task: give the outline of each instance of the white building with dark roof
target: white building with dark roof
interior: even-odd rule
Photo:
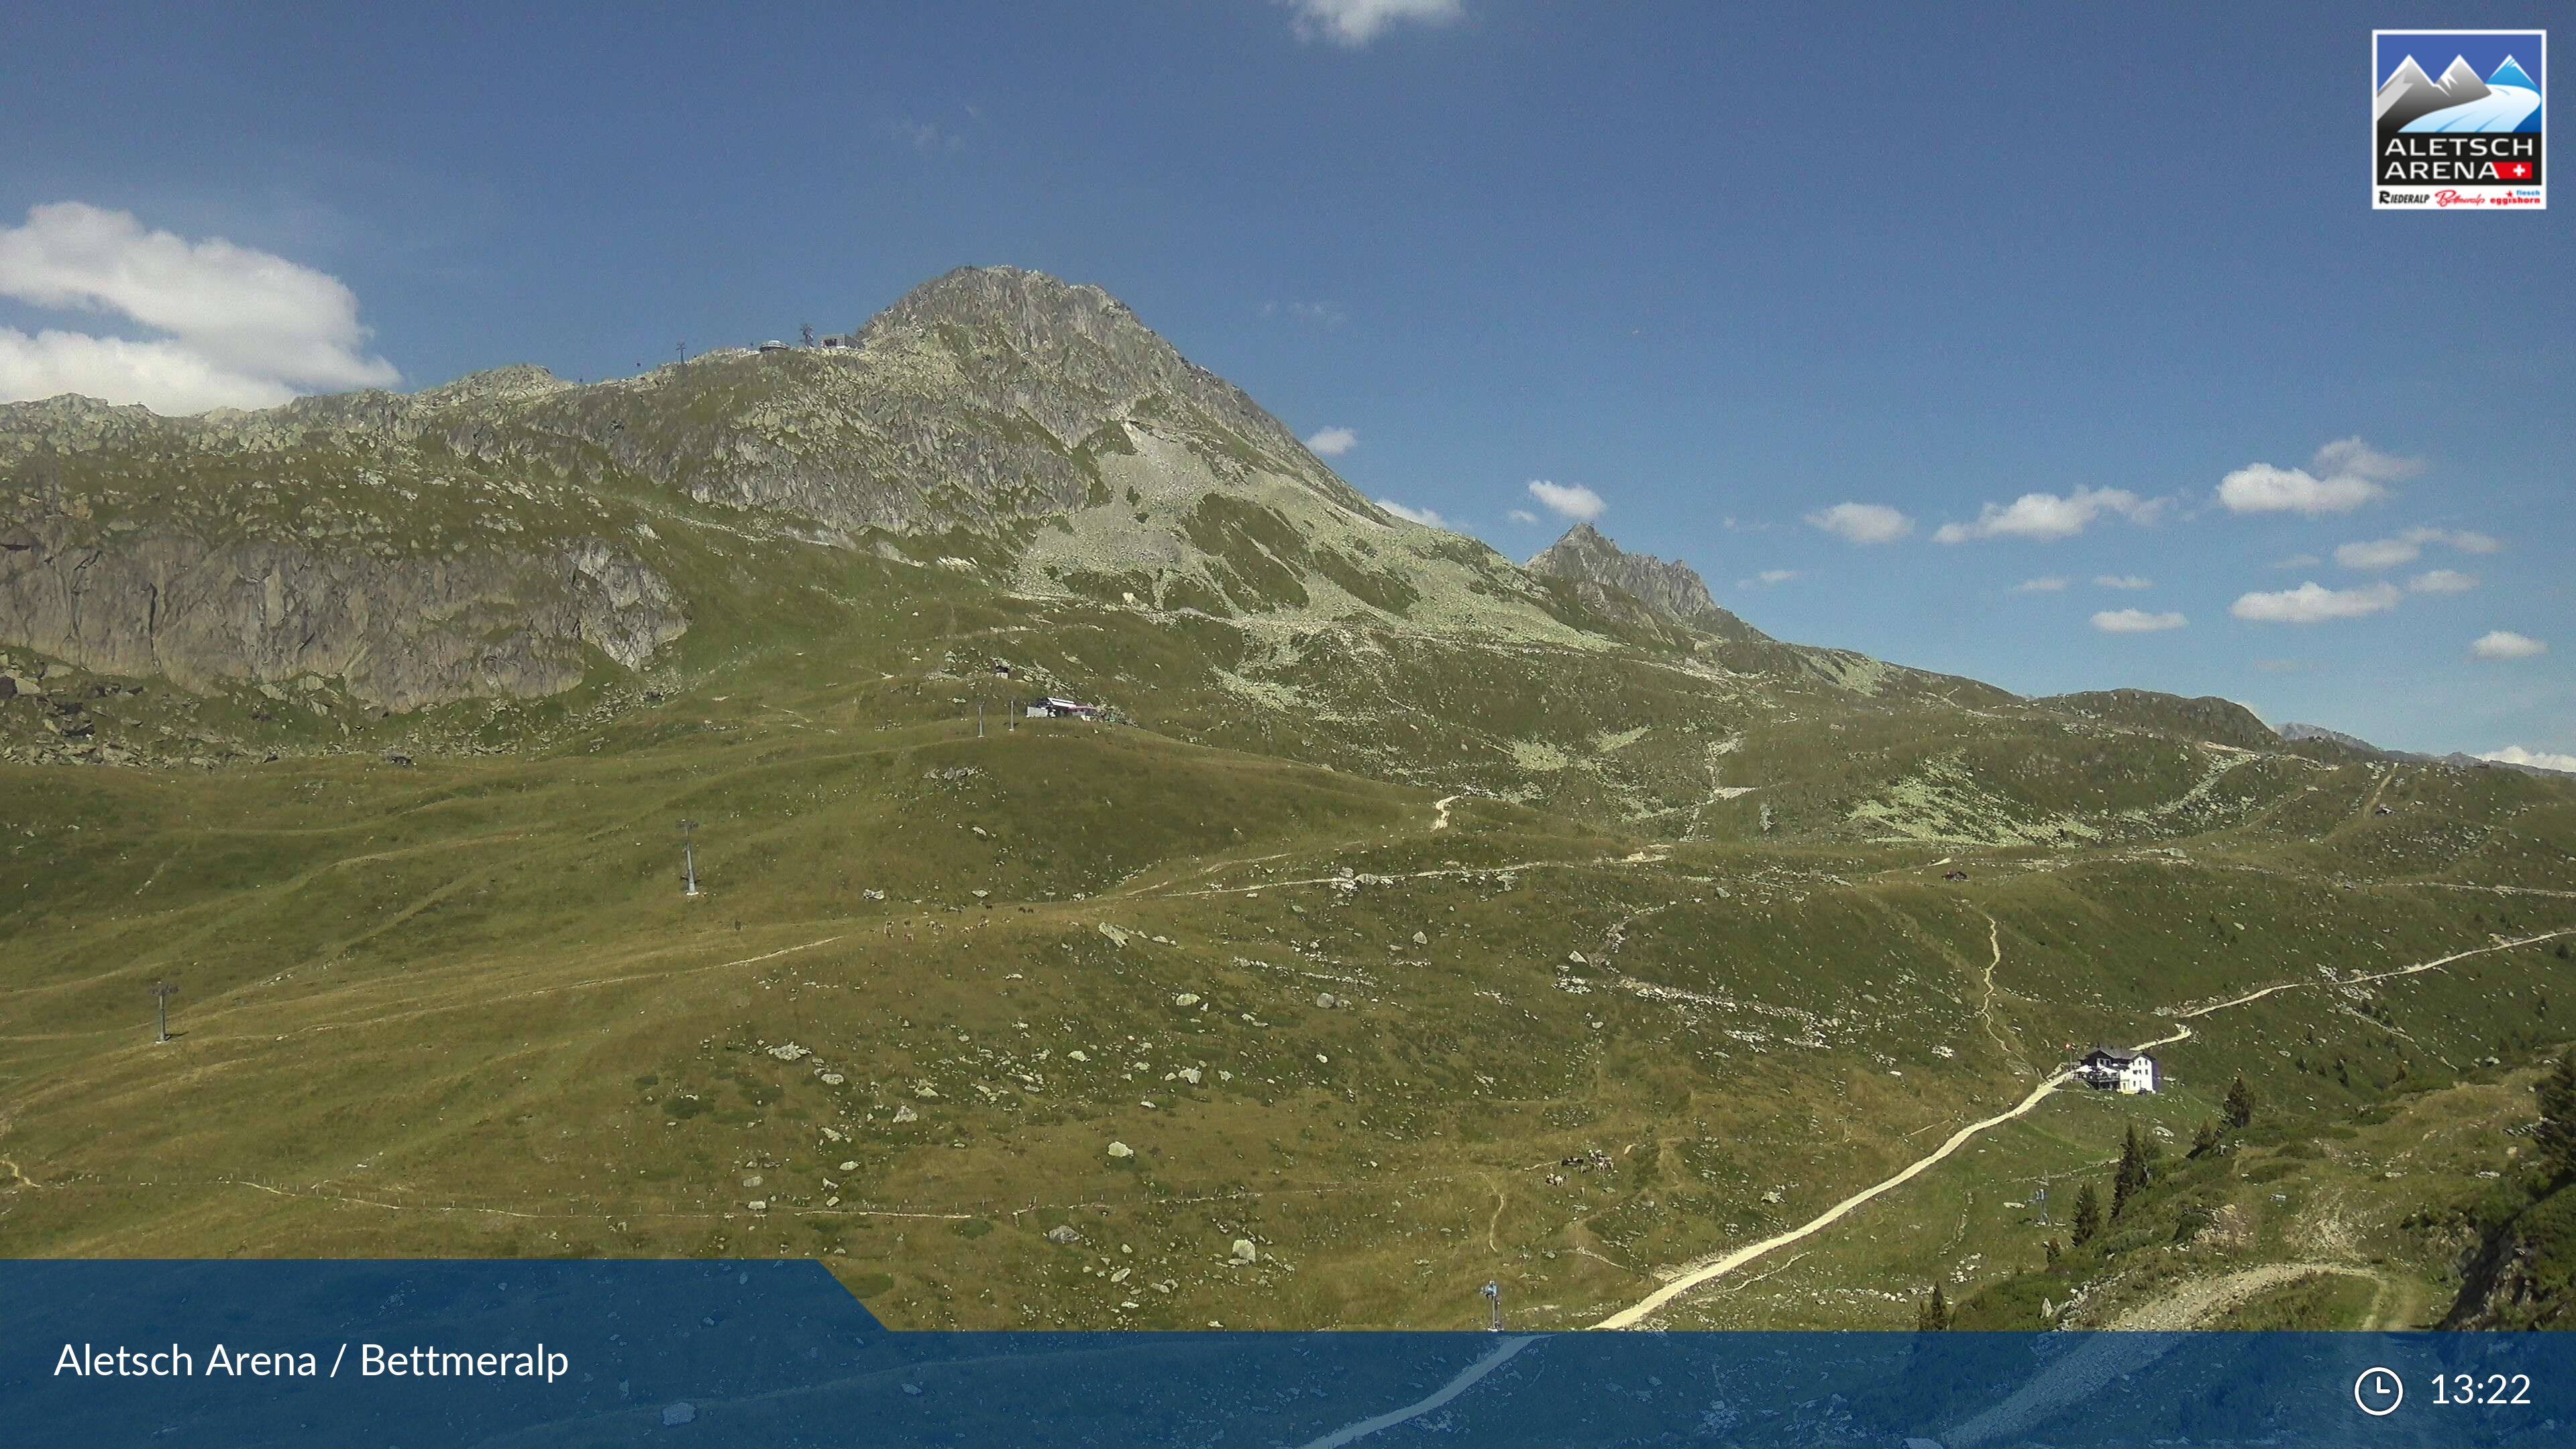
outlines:
[[[2131,1053],[2105,1047],[2098,1047],[2078,1061],[2074,1071],[2077,1078],[2096,1090],[2115,1090],[2124,1094],[2152,1094],[2158,1090],[2160,1079],[2159,1069],[2154,1059],[2144,1052]]]

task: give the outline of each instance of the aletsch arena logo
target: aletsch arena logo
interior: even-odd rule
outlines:
[[[2545,31],[2460,31],[2374,31],[2373,209],[2544,210]]]

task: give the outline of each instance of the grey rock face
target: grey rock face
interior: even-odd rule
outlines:
[[[559,554],[469,553],[446,559],[385,559],[259,540],[216,546],[176,532],[127,533],[102,540],[58,518],[0,529],[0,643],[28,647],[101,673],[163,677],[193,691],[318,676],[342,678],[352,697],[390,709],[409,710],[467,697],[536,697],[569,690],[585,677],[584,643],[633,670],[688,627],[670,586],[642,563],[592,539]]]
[[[1758,639],[1764,637],[1714,602],[1702,578],[1686,565],[1646,555],[1627,553],[1588,523],[1578,523],[1554,544],[1524,565],[1533,571],[1619,590],[1668,620],[1728,637]]]

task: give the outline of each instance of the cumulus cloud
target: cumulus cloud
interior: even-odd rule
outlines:
[[[1515,508],[1506,513],[1510,522],[1526,526],[1532,526],[1541,522],[1538,516],[1528,510]]]
[[[2483,635],[2471,644],[2470,653],[2476,658],[2490,660],[2516,660],[2535,657],[2547,652],[2546,642],[2513,631],[2496,630]]]
[[[1895,508],[1878,504],[1846,502],[1804,516],[1812,526],[1857,545],[1876,545],[1890,543],[1909,535],[1915,527],[1914,520]]]
[[[2228,510],[2235,513],[2296,512],[2310,516],[2347,512],[2386,496],[2389,490],[2375,481],[2351,475],[2339,475],[2321,479],[2301,469],[2285,469],[2266,464],[2253,464],[2224,476],[2217,497]]]
[[[1527,486],[1528,493],[1544,507],[1564,518],[1587,522],[1598,518],[1606,509],[1606,501],[1590,487],[1582,485],[1562,485],[1546,480],[1531,480]]]
[[[2500,550],[2500,542],[2489,535],[2472,531],[2450,531],[2428,527],[2409,528],[2390,538],[2349,543],[2339,546],[2335,552],[2337,562],[2347,568],[2380,570],[2416,560],[2426,545],[2441,544],[2467,553],[2490,554]]]
[[[1340,457],[1359,446],[1359,438],[1355,431],[1346,427],[1332,426],[1323,428],[1304,440],[1307,448],[1318,455],[1325,457]]]
[[[2449,569],[2435,569],[2417,575],[2408,580],[2406,587],[2410,592],[2442,594],[2466,592],[2477,587],[2480,581],[2476,576]]]
[[[2093,581],[2096,586],[2109,589],[2132,591],[2153,588],[2153,581],[2143,576],[2135,575],[2106,575],[2097,575]]]
[[[2381,453],[2355,437],[2333,441],[2318,450],[2307,469],[2285,468],[2258,462],[2224,476],[2217,493],[2220,504],[2235,513],[2295,512],[2309,516],[2348,512],[2388,496],[2387,483],[2415,476],[2423,470],[2422,460]]]
[[[1449,529],[1450,525],[1442,515],[1429,508],[1414,508],[1391,499],[1381,498],[1376,500],[1380,507],[1392,514],[1415,523],[1437,528]]]
[[[2014,586],[2011,592],[2022,593],[2059,592],[2065,590],[2071,581],[2065,576],[2047,576],[2028,579]]]
[[[2097,612],[2090,617],[2093,628],[2108,633],[2135,633],[2156,632],[2184,627],[2188,621],[2180,612],[2153,613],[2133,608],[2126,609]]]
[[[2519,746],[2507,746],[2499,750],[2481,753],[2475,758],[2502,763],[2535,767],[2559,772],[2576,773],[2576,754],[2529,750]]]
[[[1301,40],[1322,40],[1347,48],[1363,48],[1392,26],[1404,22],[1438,27],[1464,17],[1463,0],[1277,0],[1294,11],[1292,26]]]
[[[1751,578],[1738,581],[1738,588],[1766,588],[1801,577],[1800,571],[1791,569],[1774,569],[1764,571]]]
[[[358,321],[356,296],[333,276],[214,237],[192,242],[166,231],[147,231],[131,213],[68,202],[33,207],[25,225],[0,231],[0,294],[41,308],[111,315],[163,336],[139,340],[54,329],[30,334],[0,327],[0,400],[28,400],[74,392],[178,415],[224,406],[270,407],[304,391],[392,385],[400,375],[389,362],[361,351],[369,333]]]
[[[1975,522],[1945,524],[1933,535],[1937,543],[1954,544],[1970,540],[2012,537],[2048,542],[2081,534],[2102,516],[2120,516],[2139,523],[2151,522],[2162,512],[2163,500],[2144,500],[2125,489],[2077,489],[2065,496],[2036,492],[2024,494],[2009,505],[1986,504]]]
[[[2401,597],[2396,586],[2382,582],[2361,588],[2332,591],[2310,580],[2295,589],[2270,592],[2250,592],[2239,597],[2229,609],[2235,617],[2249,621],[2308,624],[2367,615],[2394,607]]]

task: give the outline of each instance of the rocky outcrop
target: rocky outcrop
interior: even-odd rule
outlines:
[[[1758,640],[1766,637],[1714,602],[1702,577],[1681,562],[1626,552],[1588,523],[1578,523],[1556,542],[1524,565],[1532,571],[1617,590],[1631,596],[1665,619],[1732,639]]]
[[[642,562],[599,540],[582,540],[558,553],[465,552],[454,556],[389,559],[259,540],[217,546],[171,531],[100,535],[59,516],[33,525],[0,525],[0,645],[22,646],[103,674],[162,677],[193,691],[311,676],[341,679],[352,697],[391,710],[411,710],[468,697],[538,697],[579,685],[589,668],[585,645],[632,671],[687,629],[687,615],[667,582]]]
[[[2332,745],[2375,758],[2404,758],[2399,753],[2382,749],[2359,737],[2329,728],[2293,721],[2277,726],[2276,734],[2285,742],[2314,741]]]

